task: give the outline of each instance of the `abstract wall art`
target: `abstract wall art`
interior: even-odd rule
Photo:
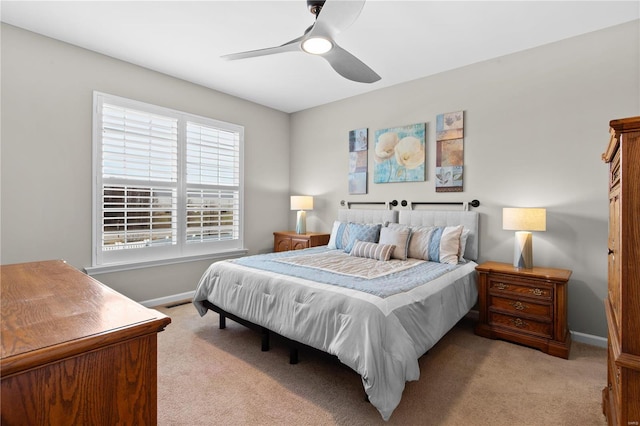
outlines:
[[[464,128],[464,111],[458,111],[437,115],[436,120],[436,192],[462,192],[463,188]]]
[[[367,194],[368,152],[368,128],[353,130],[349,132],[349,194]]]

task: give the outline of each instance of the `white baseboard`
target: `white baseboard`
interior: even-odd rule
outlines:
[[[151,308],[159,306],[164,306],[169,305],[173,303],[182,302],[186,300],[191,300],[196,292],[194,291],[190,291],[188,292],[182,293],[149,300],[138,302],[142,305],[146,307]]]
[[[607,338],[573,331],[570,331],[572,340],[578,342],[587,344],[603,348],[607,348]]]
[[[578,342],[591,345],[596,347],[607,348],[607,338],[579,332],[574,331],[570,331],[572,340]],[[479,317],[479,311],[475,310],[471,310],[466,316],[471,319],[478,321]]]

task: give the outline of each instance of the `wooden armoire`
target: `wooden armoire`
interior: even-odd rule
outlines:
[[[610,143],[602,156],[604,161],[609,164],[609,227],[608,250],[608,297],[604,300],[608,327],[608,383],[603,392],[603,411],[607,418],[609,425],[640,425],[640,116],[610,121]]]

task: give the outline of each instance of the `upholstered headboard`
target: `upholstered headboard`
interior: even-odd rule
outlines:
[[[479,213],[471,211],[450,211],[428,210],[399,210],[398,223],[410,226],[448,226],[463,225],[465,229],[469,229],[470,232],[467,241],[464,258],[470,260],[477,260],[479,255],[479,241],[478,237]]]
[[[393,223],[397,223],[398,219],[398,211],[382,209],[339,209],[338,211],[337,220],[341,222],[370,223],[383,223],[388,222]]]

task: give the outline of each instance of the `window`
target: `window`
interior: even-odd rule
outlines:
[[[242,161],[243,127],[101,93],[94,93],[94,247],[93,266],[154,261],[195,256],[242,249]]]

